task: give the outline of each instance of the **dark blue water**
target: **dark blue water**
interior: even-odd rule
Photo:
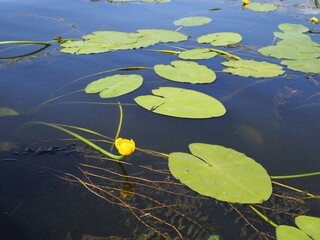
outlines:
[[[190,40],[180,43],[158,44],[148,48],[89,55],[73,55],[60,53],[58,44],[54,43],[48,48],[32,57],[9,61],[0,61],[0,106],[15,109],[20,116],[0,117],[0,159],[16,159],[16,162],[0,161],[0,239],[45,239],[65,239],[68,231],[75,240],[86,234],[97,236],[119,236],[135,239],[132,226],[126,226],[125,221],[130,214],[111,204],[106,203],[77,185],[62,181],[37,165],[45,166],[65,172],[77,172],[75,165],[80,160],[86,161],[77,153],[66,155],[61,152],[50,155],[12,155],[13,150],[21,151],[30,146],[36,148],[42,146],[67,145],[57,139],[71,137],[64,133],[45,126],[25,126],[29,121],[40,121],[73,125],[93,130],[113,138],[119,122],[119,110],[117,105],[72,104],[64,102],[90,102],[123,103],[124,114],[122,132],[123,137],[134,139],[139,147],[167,153],[175,151],[188,151],[188,143],[199,142],[222,145],[244,153],[263,165],[271,175],[285,175],[319,171],[320,164],[319,160],[320,116],[319,105],[298,107],[310,103],[319,103],[319,96],[309,99],[311,95],[320,92],[318,75],[313,82],[302,73],[286,69],[286,74],[294,76],[286,78],[276,78],[263,82],[259,79],[234,76],[221,72],[223,57],[197,61],[218,72],[216,83],[209,85],[192,85],[167,81],[156,75],[152,69],[130,71],[144,76],[144,85],[136,91],[114,99],[101,99],[95,94],[76,93],[57,100],[30,112],[35,107],[51,98],[84,88],[88,83],[100,77],[90,77],[61,88],[65,84],[77,78],[98,72],[125,67],[152,67],[157,64],[170,64],[177,56],[147,50],[155,49],[176,50],[176,47],[188,48],[199,47],[195,39],[202,35],[215,32],[237,32],[243,36],[242,43],[253,50],[220,48],[227,51],[232,51],[244,59],[263,60],[278,64],[279,60],[259,55],[255,50],[273,43],[273,31],[278,31],[277,26],[282,23],[296,23],[312,28],[318,27],[305,20],[319,15],[320,11],[313,6],[313,1],[298,2],[299,6],[294,6],[295,2],[284,1],[274,2],[280,6],[276,12],[260,13],[241,9],[241,1],[175,1],[167,3],[110,3],[106,1],[91,2],[86,0],[58,1],[0,1],[0,41],[51,41],[58,36],[65,38],[79,38],[94,31],[103,30],[134,32],[138,29],[154,28],[172,30],[178,29],[172,21],[189,16],[205,16],[214,19],[210,24],[196,27],[184,27],[179,31],[190,36]],[[179,87],[196,90],[210,95],[222,101],[228,112],[221,118],[201,120],[180,119],[154,114],[132,104],[134,97],[145,94],[161,86]],[[214,214],[210,218],[217,229],[216,233],[227,239],[238,239],[241,225],[232,225],[234,218],[225,217],[220,226]],[[313,193],[319,194],[319,176],[306,179],[291,180],[286,183]],[[1,58],[24,54],[37,48],[31,46],[0,52]],[[156,165],[158,160],[138,155],[142,159]],[[312,40],[320,42],[319,35],[315,35]],[[222,8],[217,11],[206,11],[213,8]],[[319,207],[311,210],[319,214]],[[8,46],[0,45],[1,49]]]

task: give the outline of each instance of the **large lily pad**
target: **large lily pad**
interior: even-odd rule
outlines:
[[[189,144],[190,154],[179,152],[174,152],[169,155],[169,168],[174,177],[178,179],[192,189],[204,196],[210,196],[219,200],[224,201],[240,203],[260,203],[268,199],[272,192],[271,180],[265,169],[259,164],[252,159],[243,154],[232,149],[226,148],[222,146],[200,143]]]
[[[276,228],[276,234],[277,240],[311,240],[304,232],[297,228],[290,226],[284,225],[280,225],[280,226]]]
[[[268,3],[258,3],[252,2],[248,4],[245,7],[251,10],[259,12],[268,12],[277,10],[278,7],[276,5]]]
[[[290,38],[279,41],[276,46],[270,46],[264,47],[259,49],[258,52],[264,55],[278,58],[293,59],[313,59],[319,57],[320,57],[320,45],[317,43],[313,41],[306,39],[301,39]]]
[[[320,218],[308,216],[299,216],[295,218],[295,222],[298,227],[304,232],[310,236],[315,240],[320,240]]]
[[[242,40],[242,36],[240,34],[231,32],[220,32],[218,33],[213,33],[201,36],[197,39],[198,43],[209,43],[214,46],[225,46],[230,44],[234,44],[239,42]]]
[[[303,34],[304,32],[308,31],[308,28],[304,26],[299,24],[283,23],[278,26],[279,29],[283,31],[284,32],[274,32],[275,37],[282,38],[280,39],[292,38],[311,39],[309,35]]]
[[[191,26],[197,26],[206,24],[211,22],[212,20],[211,18],[205,17],[185,17],[187,18],[182,18],[175,21],[174,20],[174,25]]]
[[[99,53],[118,50],[131,49],[146,47],[156,44],[160,42],[177,42],[186,40],[188,37],[181,33],[173,31],[168,30],[156,29],[142,29],[137,31],[137,33],[130,33],[111,31],[96,31],[91,34],[85,35],[83,41],[68,41],[59,45],[64,48],[60,50],[61,52],[75,54],[88,54]]]
[[[120,96],[128,93],[140,87],[143,81],[143,78],[139,75],[135,74],[131,74],[129,75],[116,75],[103,78],[98,80],[91,83],[85,88],[85,92],[88,93],[96,93],[100,92],[100,94],[99,94],[101,98],[108,98]]]
[[[160,76],[170,80],[179,82],[198,83],[209,83],[213,82],[216,78],[216,74],[210,69],[205,66],[199,64],[195,62],[187,61],[174,61],[169,65],[164,65],[160,64],[154,66],[154,71]]]
[[[221,64],[230,67],[222,70],[225,72],[228,72],[232,74],[241,76],[250,77],[258,77],[256,78],[265,77],[272,77],[280,75],[284,73],[281,66],[274,64],[269,63],[264,61],[260,62],[253,60],[231,60],[228,62],[222,62]]]
[[[140,96],[134,99],[138,105],[142,107],[155,113],[176,117],[185,118],[193,118],[197,119],[206,118],[218,117],[223,115],[226,113],[226,109],[224,107],[221,102],[210,96],[197,91],[184,89],[180,88],[166,87],[161,87],[151,92],[155,95],[150,95]]]
[[[218,54],[217,52],[213,51],[209,48],[199,48],[197,49],[187,50],[179,53],[178,57],[182,59],[196,60],[203,59],[208,59],[217,56]]]
[[[13,109],[5,107],[1,108],[0,109],[0,117],[3,116],[8,116],[19,115],[19,113]]]
[[[320,59],[307,59],[303,60],[285,60],[281,61],[281,64],[286,65],[290,69],[297,71],[312,73],[320,73]]]

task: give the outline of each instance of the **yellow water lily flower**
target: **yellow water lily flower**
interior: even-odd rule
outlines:
[[[135,151],[135,143],[132,139],[128,140],[130,139],[117,138],[115,142],[115,145],[121,155],[125,156],[129,155]]]
[[[318,18],[314,17],[313,17],[309,19],[311,23],[316,24],[319,22]]]
[[[243,4],[244,5],[242,6],[247,5],[251,2],[248,0],[242,0]]]

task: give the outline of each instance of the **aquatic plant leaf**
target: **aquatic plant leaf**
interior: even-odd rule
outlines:
[[[232,74],[241,76],[250,77],[254,77],[258,78],[263,77],[272,77],[280,75],[284,73],[281,66],[274,64],[269,63],[264,61],[260,62],[253,60],[244,60],[240,59],[242,60],[231,60],[227,62],[223,62],[220,64],[222,64],[229,67],[230,68],[223,69],[223,72],[228,72]]]
[[[295,218],[295,222],[298,227],[304,232],[310,236],[315,240],[320,240],[320,218],[316,217],[306,216],[299,216]]]
[[[293,38],[308,39],[310,40],[311,39],[310,36],[297,32],[274,32],[274,36],[281,39]]]
[[[218,55],[218,53],[208,48],[201,48],[197,49],[187,50],[179,53],[178,57],[182,59],[196,60],[203,59],[208,59],[214,57]]]
[[[174,61],[169,65],[164,65],[160,64],[154,66],[154,71],[160,76],[170,80],[179,82],[198,83],[209,83],[213,82],[216,78],[216,74],[210,69],[203,65],[199,65],[198,63],[189,61]]]
[[[155,113],[174,117],[187,118],[193,118],[197,119],[217,117],[224,115],[226,112],[226,110],[221,102],[210,96],[197,91],[184,89],[180,88],[166,87],[161,87],[151,92],[155,95],[150,95],[140,96],[134,99],[136,103],[142,107]]]
[[[225,46],[230,44],[234,44],[239,42],[242,40],[242,36],[240,34],[231,32],[221,32],[217,33],[213,33],[201,36],[197,39],[197,42],[200,43],[209,43],[214,46]]]
[[[284,24],[280,24],[279,23],[278,28],[284,32],[291,32],[300,33],[307,32],[309,29],[303,25],[299,24],[283,23]]]
[[[138,33],[149,36],[150,38],[158,40],[160,42],[178,42],[183,41],[188,39],[188,37],[182,33],[169,30],[157,29],[141,29],[136,31],[138,32]]]
[[[0,117],[3,116],[9,116],[18,115],[20,114],[16,111],[10,108],[9,108],[3,107],[5,108],[0,108]]]
[[[254,11],[261,12],[268,12],[277,10],[278,7],[276,5],[268,3],[258,3],[252,2],[248,4],[247,3],[246,8],[247,8]]]
[[[281,225],[276,228],[276,234],[277,240],[311,240],[304,232],[297,228],[290,226],[285,225]]]
[[[286,65],[290,69],[297,71],[312,73],[320,73],[320,59],[306,59],[302,60],[285,60],[281,61],[281,64]]]
[[[99,94],[101,98],[108,98],[120,96],[128,93],[138,88],[142,85],[143,79],[141,76],[136,74],[124,75],[117,74],[112,76],[106,77],[98,80],[91,83],[85,88],[85,92],[88,93],[96,93],[100,92],[100,94]]]
[[[179,152],[174,152],[169,155],[169,168],[173,176],[193,190],[205,196],[209,196],[219,200],[238,203],[260,203],[268,199],[272,192],[271,180],[265,169],[258,163],[252,159],[241,153],[232,149],[221,146],[201,143],[194,143],[189,145],[190,154]]]
[[[211,18],[207,17],[185,17],[187,18],[182,18],[175,21],[174,20],[174,25],[180,26],[178,25],[185,26],[197,26],[206,24],[211,22],[212,20]]]
[[[94,43],[83,41],[69,41],[59,45],[65,48],[59,50],[64,53],[77,54],[90,54],[106,52],[111,51],[110,49],[106,49],[103,45],[102,43]]]
[[[258,52],[263,55],[268,56],[279,58],[292,59],[311,59],[315,58],[320,57],[320,45],[317,43],[313,41],[306,39],[301,39],[290,38],[279,41],[276,46],[270,46],[264,47],[259,49]]]

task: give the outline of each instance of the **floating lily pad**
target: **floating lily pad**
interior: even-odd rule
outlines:
[[[174,21],[174,25],[191,26],[197,26],[206,24],[211,22],[212,20],[211,18],[205,17],[185,17],[187,18],[182,18],[178,20]]]
[[[100,94],[99,94],[101,98],[108,98],[120,96],[128,93],[140,87],[143,81],[143,79],[140,75],[134,74],[130,74],[132,75],[116,75],[103,78],[98,80],[91,83],[85,88],[85,92],[88,93],[96,93],[100,92]]]
[[[217,56],[218,54],[217,52],[213,51],[208,48],[201,48],[197,49],[187,50],[179,53],[178,57],[182,59],[196,60],[203,59],[208,59]]]
[[[279,29],[283,31],[284,32],[274,32],[275,37],[277,37],[283,39],[292,38],[311,39],[308,35],[302,33],[308,31],[308,28],[302,25],[298,24],[283,23],[278,26]]]
[[[225,46],[230,44],[234,44],[240,42],[242,39],[241,35],[237,33],[229,32],[220,32],[218,33],[213,33],[201,36],[197,39],[198,43],[209,43],[214,46]]]
[[[60,46],[64,48],[59,51],[66,53],[77,54],[89,54],[106,52],[118,50],[133,49],[151,46],[160,42],[177,42],[186,40],[188,37],[181,33],[173,31],[168,30],[156,29],[142,29],[135,33],[130,33],[111,31],[96,31],[91,34],[85,35],[83,41],[69,41],[61,44]]]
[[[247,3],[246,8],[247,8],[254,11],[261,12],[268,12],[277,10],[278,7],[276,5],[268,3],[258,3],[252,2],[248,4]]]
[[[310,236],[315,240],[320,240],[320,218],[308,216],[299,216],[295,218],[295,222],[298,227],[304,232]]]
[[[203,65],[199,65],[198,63],[189,61],[174,61],[169,65],[164,65],[160,64],[154,66],[154,71],[160,76],[170,80],[179,82],[198,83],[209,83],[213,82],[216,78],[216,74],[210,69]]]
[[[276,234],[277,240],[311,240],[304,232],[297,228],[290,226],[284,225],[280,225],[280,226],[276,228]]]
[[[281,66],[274,64],[269,63],[264,61],[260,62],[253,60],[231,60],[228,62],[222,62],[221,64],[230,67],[222,70],[225,72],[228,72],[232,74],[241,76],[250,77],[254,77],[258,78],[263,77],[272,77],[280,75],[284,73]]]
[[[264,47],[259,49],[258,52],[263,55],[268,56],[279,58],[292,59],[311,59],[315,58],[320,57],[320,45],[317,43],[313,41],[306,39],[299,39],[290,38],[279,41],[276,46],[270,46]]]
[[[3,116],[9,116],[18,115],[20,114],[16,111],[10,108],[9,108],[3,107],[5,108],[0,108],[0,117]]]
[[[307,59],[303,60],[285,60],[281,61],[281,64],[286,65],[290,69],[297,71],[312,73],[320,73],[320,59]]]
[[[265,169],[259,164],[252,159],[243,154],[232,149],[221,146],[201,143],[194,143],[189,145],[190,154],[179,152],[174,152],[169,155],[169,168],[173,176],[192,189],[202,195],[212,197],[222,201],[241,203],[260,203],[268,199],[272,192],[271,180]]]
[[[197,91],[178,88],[166,87],[162,87],[151,92],[155,95],[150,95],[140,96],[134,99],[138,105],[142,107],[155,113],[176,117],[185,118],[193,118],[197,119],[206,118],[218,117],[223,115],[227,112],[221,102],[210,96]]]

